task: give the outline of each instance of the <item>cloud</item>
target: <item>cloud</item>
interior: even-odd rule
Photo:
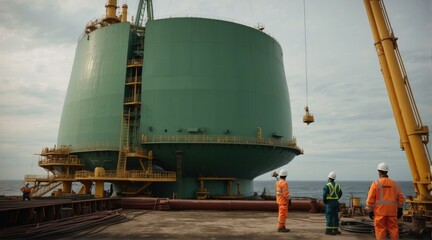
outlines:
[[[302,1],[275,0],[271,1],[220,1],[188,0],[180,2],[173,0],[154,1],[154,13],[156,18],[179,16],[200,16],[228,20],[254,27],[259,22],[265,25],[264,32],[275,38],[283,48],[285,70],[291,101],[293,131],[299,146],[305,149],[305,154],[297,157],[286,167],[289,171],[289,180],[323,180],[330,171],[336,171],[340,180],[368,180],[376,178],[375,168],[380,161],[388,161],[396,179],[410,180],[411,176],[405,154],[399,147],[399,137],[382,76],[369,25],[362,1],[333,0],[329,1],[306,1],[306,43]],[[82,33],[87,22],[103,15],[106,1],[66,0],[61,1],[45,0],[33,1],[31,5],[25,0],[4,1],[0,10],[0,85],[0,166],[2,179],[22,179],[25,173],[45,173],[37,166],[38,154],[43,147],[55,144],[64,99],[71,71],[77,40]],[[415,98],[424,124],[432,126],[432,86],[430,82],[432,74],[432,10],[430,1],[418,1],[414,4],[400,0],[386,1],[386,6],[408,74]],[[308,103],[316,121],[307,127],[302,121],[306,99],[306,81],[305,62],[307,56]],[[129,19],[135,14],[138,1],[129,2]],[[259,178],[271,178],[269,173]],[[308,50],[305,57],[305,42]]]

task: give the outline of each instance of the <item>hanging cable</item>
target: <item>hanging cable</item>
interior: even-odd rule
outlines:
[[[314,116],[309,112],[308,99],[308,81],[307,56],[307,37],[306,18],[306,11],[305,0],[303,0],[304,16],[304,36],[305,56],[305,71],[306,91],[306,104],[305,109],[306,113],[304,117],[303,118],[303,122],[308,124],[307,125],[314,122]]]
[[[307,33],[306,16],[306,11],[305,0],[303,0],[304,16],[304,38],[305,62],[305,71],[306,89],[306,106],[308,106],[308,77],[307,60]]]
[[[251,23],[254,23],[254,19],[255,20],[253,16],[252,5],[251,1],[249,1],[250,14],[251,18]]]

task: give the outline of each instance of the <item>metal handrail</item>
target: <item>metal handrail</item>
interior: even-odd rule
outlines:
[[[280,146],[298,148],[296,138],[292,138],[291,140],[287,140],[270,138],[261,138],[251,137],[215,135],[153,135],[151,136],[142,134],[142,143],[198,143],[216,143],[239,144],[252,144],[263,145]]]
[[[142,78],[141,76],[138,76],[134,77],[130,77],[126,78],[126,83],[140,83],[142,82]]]
[[[140,102],[141,100],[141,94],[136,94],[136,95],[128,97],[125,97],[124,99],[124,103],[136,102]]]
[[[133,65],[142,65],[143,63],[143,59],[130,59],[132,60],[128,60],[127,63],[128,66]]]
[[[25,175],[24,178],[26,181],[36,181],[34,180],[43,181],[51,181],[55,180],[55,177],[54,176],[40,175]]]
[[[114,151],[118,151],[119,148],[117,144],[115,145],[111,143],[95,143],[91,144],[75,145],[71,146],[70,152],[75,153],[73,152],[92,151],[109,150]]]
[[[74,157],[66,158],[59,158],[47,159],[43,159],[39,160],[38,164],[40,165],[43,164],[62,164],[79,165],[84,165],[84,162],[76,157],[77,156],[72,156]]]
[[[204,134],[200,135],[197,134],[193,135],[153,135],[151,136],[143,134],[141,140],[143,144],[154,143],[207,143],[230,144],[251,144],[272,146],[289,147],[297,149],[302,152],[302,149],[297,146],[297,142],[295,137],[289,140],[270,138],[243,137],[241,136],[215,135],[208,135]],[[88,151],[118,151],[119,149],[118,145],[114,145],[111,143],[92,143],[94,144],[82,145],[75,145],[69,147],[69,152],[72,153]],[[127,150],[130,152],[134,152],[138,153],[139,149],[132,149],[132,148]],[[144,149],[143,151],[144,155],[146,152]]]
[[[170,178],[175,179],[176,177],[176,172],[170,171],[154,171],[152,172],[140,170],[134,170],[121,172],[121,174],[116,174],[119,173],[115,170],[105,170],[105,172],[100,176],[95,176],[95,174],[93,171],[83,170],[81,171],[77,171],[75,174],[75,178],[91,178],[95,177],[108,178],[116,178],[121,179],[128,178],[149,179],[147,178],[159,179],[163,179]]]
[[[139,147],[127,146],[129,147],[126,147],[127,152],[130,153],[134,153],[140,155],[148,155],[149,151],[146,149]]]

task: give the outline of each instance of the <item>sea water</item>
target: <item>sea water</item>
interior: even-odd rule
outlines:
[[[24,185],[26,183],[22,181],[24,180],[0,180],[0,196],[21,196],[22,194],[20,190]],[[81,189],[82,185],[78,182],[74,182],[72,185],[72,191],[77,192]],[[106,182],[104,186],[105,191],[110,189],[110,183]],[[92,193],[94,194],[94,186],[92,189]],[[30,186],[32,186],[32,183],[30,183]],[[58,188],[61,188],[61,184],[60,187]],[[53,190],[58,190],[56,189],[55,189]]]
[[[287,180],[291,197],[307,197],[319,199],[322,199],[323,189],[327,182],[325,181],[293,181]],[[361,204],[365,204],[365,202],[368,190],[371,184],[371,181],[337,181],[341,186],[343,193],[343,195],[340,201],[345,203],[348,205],[351,197],[356,197],[360,198]],[[21,196],[20,188],[25,184],[22,180],[0,180],[0,196]],[[255,180],[254,185],[253,192],[249,193],[241,193],[245,195],[253,195],[255,191],[256,195],[261,195],[265,187],[269,195],[275,195],[275,187],[274,189],[275,180]],[[404,196],[415,196],[412,181],[398,181]],[[78,191],[81,186],[79,183],[74,183],[73,190]],[[109,190],[110,185],[106,182],[105,186],[106,190]]]

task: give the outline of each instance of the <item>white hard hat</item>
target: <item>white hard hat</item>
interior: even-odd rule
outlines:
[[[283,177],[286,176],[287,176],[287,170],[283,169],[281,171],[280,169],[279,176]]]
[[[332,171],[332,173],[331,171],[328,175],[328,178],[332,179],[336,179],[336,173]]]
[[[382,163],[378,164],[377,170],[384,171],[388,172],[389,170],[389,166],[385,163]]]

